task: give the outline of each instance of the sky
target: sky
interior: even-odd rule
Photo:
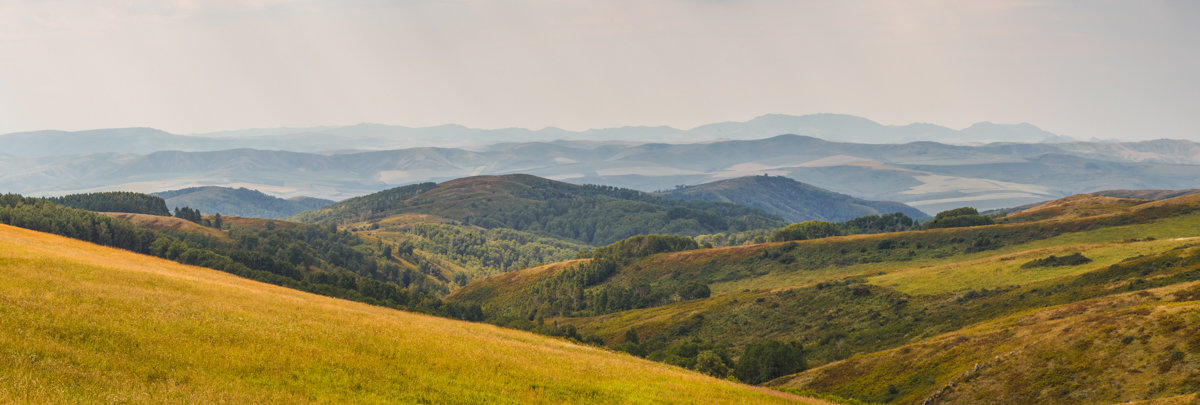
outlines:
[[[950,1],[657,0],[553,1],[273,0],[0,0],[0,133],[46,129],[76,130],[144,125],[180,134],[251,128],[347,125],[369,122],[422,127],[453,123],[479,128],[554,127],[577,130],[632,125],[668,125],[684,129],[719,121],[744,121],[763,114],[851,113],[895,126],[922,121],[961,129],[977,122],[1032,123],[1048,131],[1081,139],[1200,139],[1200,1],[1040,1],[1028,0]]]

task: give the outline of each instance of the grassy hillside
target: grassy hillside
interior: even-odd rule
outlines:
[[[176,218],[129,215],[140,225],[115,217],[67,207],[42,199],[0,194],[0,223],[42,231],[194,265],[220,270],[243,277],[306,291],[390,307],[474,320],[483,317],[477,309],[444,304],[438,297],[447,292],[447,286],[427,274],[397,264],[394,257],[385,257],[386,247],[368,243],[359,236],[333,227],[301,224],[282,224],[272,220],[232,218],[228,231],[184,225]]]
[[[188,207],[199,210],[203,213],[262,218],[282,218],[326,206],[335,202],[328,200],[306,197],[284,199],[265,194],[256,190],[211,186],[197,187],[155,193],[153,194],[164,199],[167,207]]]
[[[301,222],[323,224],[347,224],[378,221],[401,214],[427,214],[489,229],[506,228],[596,245],[607,244],[633,235],[653,233],[695,235],[777,227],[782,223],[776,218],[760,210],[726,203],[668,200],[637,191],[603,186],[580,186],[526,175],[468,177],[438,184],[426,183],[402,187],[344,201],[330,206],[297,215],[291,218]]]
[[[1047,307],[1200,280],[1200,267],[1186,265],[1189,249],[1200,241],[1200,197],[1190,196],[1155,202],[1082,196],[1052,202],[1029,211],[1055,213],[1039,220],[1022,215],[1005,224],[852,236],[664,253],[631,260],[611,272],[589,273],[587,263],[565,264],[539,271],[519,272],[470,284],[448,301],[479,303],[493,322],[527,328],[529,319],[545,317],[544,323],[572,327],[584,336],[597,336],[611,346],[689,368],[698,360],[696,347],[724,351],[731,367],[745,348],[764,340],[803,341],[809,366],[819,366],[856,356],[899,347],[977,324]],[[711,295],[690,298],[683,294],[672,295],[655,305],[614,309],[611,302],[629,292],[650,294],[690,282],[704,283]],[[819,392],[872,400],[886,400],[876,396],[853,395],[854,390],[832,384],[813,387]],[[1083,257],[1078,261],[1054,260],[1063,257]]]
[[[742,177],[683,187],[655,194],[672,199],[732,203],[760,209],[779,216],[789,222],[800,222],[814,220],[841,222],[864,216],[900,212],[915,219],[924,219],[930,217],[926,213],[901,203],[884,201],[869,201],[834,192],[793,180],[787,177],[763,175]]]
[[[210,227],[201,225],[181,218],[143,214],[105,212],[102,214],[112,217],[121,219],[127,221],[136,226],[149,229],[164,231],[172,231],[191,234],[207,235],[219,240],[226,241],[230,240],[223,231]]]
[[[1095,195],[1124,198],[1134,198],[1154,200],[1160,200],[1200,193],[1200,189],[1187,189],[1183,190],[1109,190],[1091,193]]]
[[[959,403],[1112,403],[1153,399],[1196,400],[1195,393],[1200,384],[1200,288],[1200,283],[1192,282],[1078,302],[1002,318],[885,351],[855,357],[771,382],[773,386],[833,392],[869,401],[908,403]],[[1200,256],[1194,248],[1185,255],[1191,266],[1200,265]]]
[[[327,402],[406,403],[599,403],[628,402],[719,403],[768,403],[798,400],[628,356],[517,331],[414,314],[324,297],[245,280],[217,271],[190,266],[0,224],[0,299],[5,303],[0,311],[0,402],[265,403]]]

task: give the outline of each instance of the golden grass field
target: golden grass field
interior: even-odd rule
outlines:
[[[727,381],[609,351],[507,329],[403,312],[300,292],[243,279],[208,269],[188,266],[56,236],[0,225],[0,402],[43,403],[349,403],[743,403],[820,402]]]

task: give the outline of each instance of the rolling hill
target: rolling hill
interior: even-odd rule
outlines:
[[[323,153],[251,149],[211,151],[162,151],[140,154],[117,152],[45,157],[0,156],[0,189],[30,195],[54,196],[73,193],[112,190],[150,192],[207,185],[253,188],[280,197],[309,196],[337,200],[360,196],[407,184],[444,181],[467,176],[523,173],[576,184],[598,184],[652,191],[752,175],[784,176],[827,190],[869,200],[898,201],[929,213],[969,205],[983,210],[1016,206],[1082,193],[1116,189],[1194,189],[1200,168],[1194,152],[1200,145],[1185,140],[1170,148],[1154,143],[1103,144],[1089,150],[1088,143],[953,145],[930,142],[870,144],[829,141],[802,135],[783,135],[760,139],[671,144],[657,143],[566,141],[498,144],[470,149],[421,147],[383,151]]]
[[[602,186],[582,186],[545,179],[529,175],[467,177],[438,184],[425,183],[401,187],[366,196],[354,198],[291,217],[300,222],[323,224],[373,223],[391,216],[406,214],[427,214],[485,228],[507,228],[591,244],[607,244],[633,235],[655,233],[695,235],[728,231],[732,232],[775,227],[781,224],[778,219],[760,210],[727,203],[670,200],[633,190]]]
[[[1001,318],[885,351],[855,357],[774,381],[768,385],[840,393],[873,402],[918,403],[1120,403],[1158,398],[1165,403],[1185,403],[1196,400],[1196,385],[1200,380],[1196,367],[1200,362],[1200,343],[1196,339],[1200,317],[1200,283],[1186,283],[1093,299]],[[1200,254],[1194,248],[1184,253],[1193,266],[1200,264]]]
[[[164,199],[168,208],[189,207],[208,214],[219,213],[223,215],[271,219],[285,217],[326,206],[335,202],[332,201],[308,197],[295,197],[284,199],[265,194],[257,190],[210,186],[158,192],[152,194]]]
[[[530,318],[575,328],[580,334],[597,335],[610,346],[669,363],[692,367],[699,350],[723,351],[732,369],[746,349],[763,341],[802,341],[809,370],[774,384],[871,402],[918,403],[942,390],[948,403],[979,400],[1004,389],[1009,402],[1097,402],[1168,398],[1195,390],[1189,375],[1200,359],[1189,354],[1190,335],[1177,328],[1167,332],[1151,327],[1162,318],[1143,319],[1128,313],[1149,304],[1155,314],[1180,308],[1182,319],[1189,319],[1193,307],[1173,291],[1191,290],[1200,275],[1200,196],[1191,195],[1156,201],[1081,195],[1050,202],[997,220],[997,225],[923,230],[707,249],[688,247],[643,256],[629,255],[550,265],[479,280],[449,294],[448,302],[480,304],[489,322],[534,330]],[[1017,362],[986,372],[988,382],[945,396],[969,381],[979,362],[1014,351]],[[1077,329],[1062,329],[1054,308],[1092,308],[1105,313],[1089,312]],[[1084,341],[1093,341],[1098,317],[1112,320],[1113,330],[1098,353],[1087,355]],[[1124,358],[1109,341],[1149,340],[1130,349],[1131,368],[1098,371]],[[998,339],[1053,336],[1054,329],[1069,337],[1061,342],[1033,339],[982,349]],[[1069,393],[1038,381],[1109,383],[1106,389],[1087,390],[1090,384],[1074,383]],[[1152,379],[1158,366],[1172,374],[1170,378]],[[981,333],[987,330],[988,338],[954,348]],[[1119,381],[1130,381],[1127,393],[1111,386]],[[646,244],[633,238],[612,246]],[[1025,383],[1003,386],[997,385],[1010,380]]]
[[[662,197],[673,199],[732,203],[760,209],[778,216],[789,222],[801,222],[811,220],[842,222],[864,216],[900,212],[914,219],[928,219],[929,215],[919,210],[897,202],[863,200],[799,182],[786,177],[765,175],[741,177],[691,186],[679,187],[673,190],[654,193]]]
[[[55,403],[82,402],[198,402],[271,403],[309,402],[412,403],[610,403],[614,402],[709,403],[776,403],[807,400],[794,396],[740,385],[625,355],[518,331],[415,314],[319,296],[245,280],[226,274],[0,224],[0,297],[5,303],[0,315],[0,346],[6,359],[0,363],[0,401]]]
[[[123,150],[63,156],[32,157],[0,155],[0,189],[27,195],[49,196],[109,190],[149,192],[209,185],[253,188],[280,197],[311,196],[337,201],[403,185],[444,181],[467,176],[523,173],[575,184],[597,184],[652,191],[752,175],[785,176],[813,186],[867,200],[897,201],[930,213],[968,205],[983,210],[1017,206],[1082,193],[1116,189],[1193,189],[1200,174],[1200,144],[1186,141],[1158,141],[1113,143],[997,143],[972,146],[925,142],[882,144],[824,140],[809,135],[771,135],[745,140],[721,140],[699,143],[649,143],[645,137],[636,142],[559,141],[511,142],[471,148],[410,147],[406,149],[320,153],[265,149],[261,146],[212,151],[182,149],[139,153]],[[239,146],[222,138],[225,149]]]

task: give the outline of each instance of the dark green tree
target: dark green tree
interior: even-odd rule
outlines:
[[[775,242],[786,241],[814,239],[841,235],[841,232],[836,224],[830,222],[813,220],[789,225],[782,228],[777,231],[772,235],[771,240]]]
[[[804,370],[806,366],[804,351],[800,343],[796,342],[783,342],[775,340],[760,340],[747,345],[743,354],[736,364],[734,374],[740,381],[750,384],[760,384],[772,379]]]
[[[958,208],[939,212],[934,219],[924,224],[924,229],[963,227],[986,225],[990,225],[994,223],[993,218],[980,215],[976,209],[971,207],[962,207]]]
[[[730,373],[730,369],[723,358],[712,350],[706,350],[699,353],[696,358],[695,370],[700,372],[706,374],[720,378],[726,378]]]

